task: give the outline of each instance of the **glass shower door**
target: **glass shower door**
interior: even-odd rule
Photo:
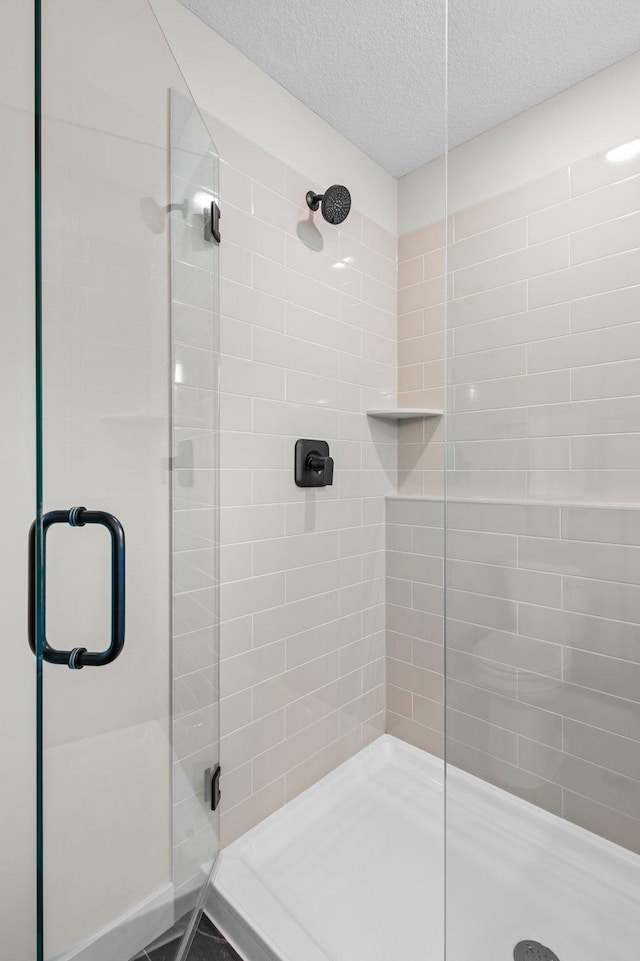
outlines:
[[[218,246],[211,218],[217,196],[218,156],[147,0],[43,0],[41,12],[41,209],[36,231],[43,273],[38,288],[38,503],[32,535],[31,639],[39,664],[40,943],[38,959],[127,961],[155,940],[172,945],[164,956],[176,957],[189,914],[198,902],[218,847],[217,777],[218,745],[216,358]]]

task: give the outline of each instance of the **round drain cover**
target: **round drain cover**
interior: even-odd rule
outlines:
[[[558,957],[552,950],[536,941],[528,940],[524,940],[516,944],[513,953],[514,961],[559,961]]]

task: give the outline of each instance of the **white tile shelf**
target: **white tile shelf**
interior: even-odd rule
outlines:
[[[395,408],[375,410],[366,410],[368,416],[389,420],[400,421],[398,420],[425,418],[438,417],[443,415],[444,411],[439,409],[407,408]]]

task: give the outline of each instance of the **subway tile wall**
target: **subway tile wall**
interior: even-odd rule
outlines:
[[[447,489],[450,497],[487,497],[617,503],[635,500],[640,489],[640,450],[638,373],[640,369],[640,180],[638,159],[613,164],[601,153],[450,217],[448,246],[447,365],[445,361],[444,312],[444,221],[439,221],[400,238],[398,283],[399,395],[401,404],[442,408],[446,381],[449,441]],[[407,424],[399,428],[399,491],[411,495],[442,496],[443,424],[429,421]]]
[[[231,841],[383,732],[385,704],[385,495],[396,491],[397,449],[395,426],[366,418],[366,407],[390,404],[397,391],[396,338],[396,239],[355,210],[338,230],[309,212],[305,202],[306,190],[321,188],[210,117],[209,123],[221,156],[221,343],[220,347],[221,607],[222,843]],[[313,491],[296,488],[293,477],[294,443],[300,437],[328,440],[336,467],[333,487]]]
[[[502,788],[640,854],[640,508],[468,501],[447,502],[446,760]],[[443,753],[443,573],[442,504],[440,500],[390,498],[387,503],[388,629],[388,731],[438,756]]]
[[[442,422],[418,421],[399,426],[399,491],[407,500],[389,499],[387,508],[388,676],[388,730],[437,754],[443,750],[442,613],[442,522],[443,466],[447,463],[447,757],[452,763],[635,851],[640,852],[640,705],[638,669],[640,645],[639,433],[640,281],[639,241],[640,163],[613,164],[600,154],[452,216],[449,221],[446,354],[444,331],[444,222],[429,225],[399,240],[399,396],[402,404],[435,406],[447,390],[448,430],[446,451]]]

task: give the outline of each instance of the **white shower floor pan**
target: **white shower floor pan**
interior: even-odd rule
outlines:
[[[445,957],[444,893],[443,762],[386,734],[224,850],[215,872],[212,912],[217,923],[248,961],[443,961]],[[447,770],[446,853],[446,961],[512,961],[514,944],[526,938],[551,947],[561,961],[637,961],[640,957],[640,858],[451,766]]]

